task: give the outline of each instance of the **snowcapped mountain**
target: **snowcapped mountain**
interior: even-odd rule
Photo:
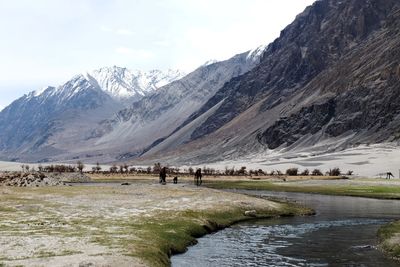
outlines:
[[[26,156],[30,154],[34,159],[26,157],[27,160],[45,159],[53,155],[64,153],[72,146],[79,144],[86,138],[87,133],[93,130],[99,122],[109,118],[116,112],[146,95],[150,94],[163,85],[180,78],[182,74],[178,71],[169,70],[165,72],[155,70],[147,72],[135,71],[117,67],[101,68],[101,69],[86,73],[77,75],[59,87],[47,87],[37,91],[33,91],[16,100],[0,112],[0,156],[8,160],[13,159],[19,159],[22,155]]]
[[[58,96],[60,97],[60,101],[66,100],[83,90],[87,90],[89,88],[97,88],[108,94],[111,97],[116,100],[139,99],[144,96],[147,95],[165,85],[184,76],[184,74],[177,70],[172,70],[170,69],[166,71],[157,70],[153,70],[146,72],[138,70],[131,70],[124,68],[115,66],[111,67],[105,67],[95,70],[74,76],[74,77],[63,85],[55,88],[53,87],[48,87],[29,93],[29,97]]]
[[[152,70],[148,72],[145,72],[138,70],[133,71],[128,69],[114,66],[115,67],[107,67],[92,71],[85,74],[86,79],[90,81],[93,80],[106,92],[112,97],[121,99],[134,97],[139,98],[146,95],[175,80],[182,78],[184,74],[177,70],[172,70],[170,69],[165,72],[158,70]]]
[[[261,48],[256,52],[245,52],[222,62],[210,61],[184,77],[181,72],[172,70],[164,72],[156,70],[145,72],[116,67],[107,67],[74,76],[70,81],[58,87],[50,87],[30,93],[15,101],[0,113],[0,126],[3,130],[0,134],[0,158],[7,160],[40,161],[74,160],[78,159],[97,161],[111,161],[142,153],[147,147],[170,134],[211,97],[221,87],[229,80],[245,73],[257,65],[262,53]]]
[[[94,143],[96,147],[100,148],[104,151],[112,151],[117,159],[124,159],[141,154],[171,134],[209,99],[228,81],[245,73],[253,68],[258,64],[262,54],[262,47],[256,50],[236,55],[230,59],[218,62],[213,60],[207,62],[192,72],[181,79],[167,85],[138,101],[136,101],[129,107],[120,111],[112,118],[101,123],[92,133],[90,138]],[[185,135],[168,145],[173,146],[183,143],[187,140],[187,136]],[[119,147],[115,144],[115,140],[120,140],[123,145]]]

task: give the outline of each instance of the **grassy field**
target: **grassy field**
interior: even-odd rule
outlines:
[[[283,203],[205,188],[196,188],[187,184],[174,185],[170,184],[163,186],[156,183],[153,178],[146,178],[146,183],[140,182],[133,183],[128,186],[114,185],[83,185],[30,188],[0,187],[0,265],[57,266],[86,264],[116,266],[166,266],[170,264],[169,258],[171,254],[182,252],[190,245],[196,242],[195,238],[228,226],[236,222],[253,218],[245,215],[245,211],[256,210],[257,217],[263,218],[309,214],[311,210]],[[114,177],[116,181],[121,178]]]
[[[382,179],[382,183],[376,183],[376,180],[368,180],[370,181],[361,180],[355,182],[350,180],[321,181],[305,183],[302,181],[298,182],[294,181],[281,182],[267,181],[239,181],[208,181],[204,184],[208,187],[218,189],[241,189],[260,190],[307,193],[313,193],[331,195],[337,195],[376,198],[383,199],[400,199],[400,183],[396,184],[385,184]]]

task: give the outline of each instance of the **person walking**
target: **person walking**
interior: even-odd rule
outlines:
[[[162,167],[164,168],[161,168],[159,176],[160,180],[159,182],[164,185],[166,184],[166,174],[167,176],[166,171],[166,167]]]
[[[194,178],[195,181],[194,181],[197,186],[200,186],[202,183],[202,175],[201,170],[200,168],[196,170]]]

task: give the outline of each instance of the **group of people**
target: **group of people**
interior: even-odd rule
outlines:
[[[166,167],[162,167],[159,174],[159,183],[165,185],[166,183],[167,172],[167,168]],[[202,183],[202,175],[200,167],[199,169],[197,169],[194,175],[194,181],[195,185],[200,186]],[[173,183],[176,184],[178,183],[178,178],[177,176],[173,178]]]

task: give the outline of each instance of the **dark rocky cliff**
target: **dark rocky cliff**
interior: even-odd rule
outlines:
[[[375,1],[361,0],[340,1],[325,0],[317,2],[297,17],[295,21],[281,32],[281,36],[269,46],[264,54],[261,64],[252,71],[234,79],[228,83],[195,114],[191,118],[191,119],[208,110],[222,100],[225,99],[219,110],[204,123],[194,132],[193,139],[203,136],[214,131],[254,104],[263,97],[269,95],[263,106],[264,110],[270,109],[282,101],[281,98],[294,93],[293,91],[299,90],[324,70],[333,65],[345,54],[349,51],[355,49],[372,33],[382,27],[387,17],[399,1],[389,0],[379,0]]]

